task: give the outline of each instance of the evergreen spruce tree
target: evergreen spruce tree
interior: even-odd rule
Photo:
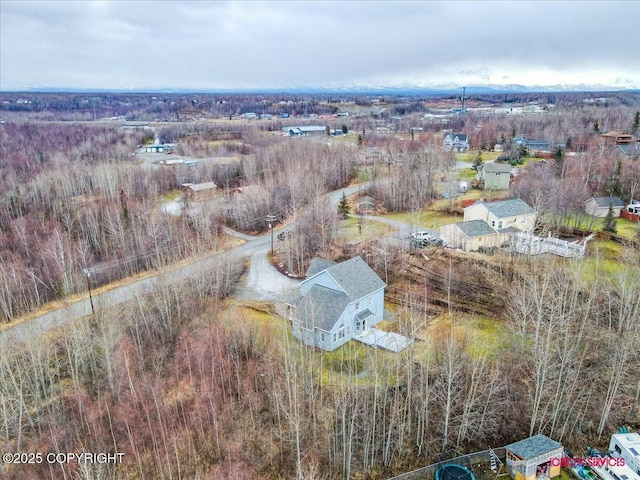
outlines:
[[[612,203],[611,203],[607,214],[604,221],[603,231],[615,234],[617,233],[616,223],[617,224],[614,214]]]
[[[343,191],[341,199],[338,205],[338,212],[342,215],[344,219],[347,219],[350,212],[350,208],[348,203],[346,197],[345,193]]]

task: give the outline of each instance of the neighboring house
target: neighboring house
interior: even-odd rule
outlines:
[[[624,204],[619,197],[592,197],[585,204],[585,210],[587,214],[597,217],[606,217],[610,207],[612,207],[614,217],[619,217]]]
[[[366,330],[380,322],[383,318],[385,284],[371,268],[359,256],[338,264],[318,258],[314,259],[306,273],[307,278],[300,285],[300,295],[289,308],[289,319],[292,323],[293,336],[308,345],[331,351],[344,344],[356,336],[362,335]]]
[[[631,134],[626,133],[622,132],[612,131],[606,133],[602,135],[605,145],[612,147],[618,145],[631,145],[637,142],[637,139]]]
[[[282,127],[283,134],[287,134],[291,136],[323,136],[327,134],[327,127],[323,126],[291,126],[289,127]]]
[[[613,148],[612,153],[614,155],[618,155],[618,157],[627,158],[637,159],[640,155],[640,143],[636,142],[636,143],[625,144],[621,145],[617,145]]]
[[[507,200],[487,203],[482,202],[478,202],[464,209],[464,221],[478,220],[482,220],[500,233],[510,233],[520,231],[533,231],[535,226],[536,216],[535,210],[520,199]]]
[[[522,135],[518,137],[514,137],[512,141],[513,145],[522,146],[526,147],[529,151],[531,153],[539,151],[551,151],[551,143],[545,140],[537,139],[528,139]]]
[[[564,455],[563,445],[541,434],[534,436],[514,443],[506,446],[506,453],[507,469],[511,477],[516,480],[533,480],[551,478],[560,475],[561,465],[561,460]]]
[[[468,135],[460,133],[449,133],[444,136],[443,143],[444,148],[448,151],[463,152],[469,150],[469,142]]]
[[[172,145],[168,144],[152,144],[154,145],[149,145],[145,147],[145,152],[148,153],[167,153],[171,151],[171,149]]]
[[[452,248],[458,248],[467,251],[477,251],[486,248],[499,247],[500,234],[483,220],[472,220],[469,221],[446,225],[440,228],[439,235],[444,244]]]
[[[490,163],[483,163],[479,165],[477,170],[476,179],[482,181],[484,190],[504,190],[509,189],[510,184],[512,165],[492,162]]]
[[[358,199],[356,203],[356,207],[357,213],[362,214],[368,214],[372,213],[375,209],[375,200],[369,196],[365,196]]]
[[[215,194],[216,184],[212,182],[206,182],[197,184],[187,183],[181,185],[183,198],[186,201],[197,201],[206,200],[212,198]]]

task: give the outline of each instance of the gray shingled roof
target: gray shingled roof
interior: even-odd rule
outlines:
[[[307,329],[319,328],[325,331],[331,331],[348,305],[380,289],[385,287],[385,283],[377,275],[359,256],[338,264],[315,257],[306,273],[309,278],[324,271],[347,293],[318,285],[312,285],[307,294],[298,298],[295,303],[296,309],[296,316]]]
[[[610,205],[614,207],[622,207],[625,205],[619,197],[615,196],[616,197],[596,197],[594,198],[596,205],[600,208],[608,208]]]
[[[562,444],[549,438],[541,434],[539,434],[534,436],[514,443],[507,446],[506,449],[512,452],[524,460],[531,459],[547,454],[562,447]]]
[[[504,218],[535,213],[534,209],[520,199],[512,199],[503,201],[486,203],[484,204],[488,211],[490,212],[498,218]]]
[[[351,301],[355,301],[380,289],[385,287],[385,284],[371,268],[359,256],[332,266],[325,270],[347,294]]]
[[[468,237],[475,237],[488,235],[492,234],[496,234],[497,232],[483,220],[473,220],[469,221],[456,223],[456,226]]]
[[[308,269],[305,274],[306,278],[309,278],[324,270],[325,270],[336,264],[336,263],[317,257],[315,257],[312,261]]]
[[[318,285],[313,285],[310,289],[307,295],[299,297],[296,303],[296,318],[301,321],[305,328],[311,330],[316,327],[328,332],[332,330],[334,326],[350,302],[348,296],[342,292]]]
[[[467,134],[459,133],[449,133],[444,137],[450,136],[454,141],[455,137],[458,137],[459,140],[464,142],[465,141],[467,140],[468,136]]]
[[[493,163],[489,163],[483,164],[481,165],[484,171],[487,172],[491,172],[510,173],[513,167],[511,165],[492,162]]]

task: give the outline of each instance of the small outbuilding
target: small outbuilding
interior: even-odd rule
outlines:
[[[620,198],[616,196],[610,197],[594,197],[589,199],[585,204],[585,210],[587,214],[597,217],[606,217],[610,208],[612,208],[614,217],[619,217],[624,204]]]
[[[368,196],[364,196],[359,198],[356,203],[356,207],[357,213],[362,214],[368,214],[372,213],[375,209],[375,201],[372,197]]]
[[[186,183],[182,185],[182,194],[185,201],[197,201],[206,200],[212,198],[215,194],[217,186],[214,182],[206,182],[204,183],[194,184],[190,183]]]
[[[533,436],[506,446],[506,454],[507,468],[511,477],[516,480],[530,480],[549,479],[560,475],[561,463],[564,452],[563,446],[558,442],[553,440],[542,434]]]
[[[148,153],[167,153],[171,152],[172,148],[172,145],[168,144],[154,144],[150,145],[145,146],[145,152]]]
[[[485,190],[507,190],[510,186],[511,172],[512,168],[510,164],[505,164],[492,162],[490,163],[484,163],[479,165],[477,171],[476,180],[482,180]]]

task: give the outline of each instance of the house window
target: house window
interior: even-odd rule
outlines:
[[[503,223],[504,222],[500,221],[498,223],[498,227],[500,230],[503,226]]]
[[[333,335],[333,342],[335,343],[337,340],[337,335],[335,332]]]
[[[492,227],[495,227],[495,221],[492,221]]]
[[[325,333],[323,332],[321,332],[320,337],[321,342],[325,342]]]
[[[360,309],[360,302],[358,302],[360,301],[356,302],[355,307],[356,311]]]
[[[343,339],[345,335],[345,328],[343,324],[342,326],[340,326],[338,333],[338,337],[339,339]]]

